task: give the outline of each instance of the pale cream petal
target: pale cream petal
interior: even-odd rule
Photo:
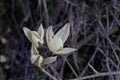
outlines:
[[[39,67],[40,67],[43,61],[43,57],[40,55],[31,55],[31,63],[37,65]]]
[[[52,26],[48,27],[46,34],[46,38],[47,44],[50,50],[50,42],[52,39],[54,35],[52,28]]]
[[[50,41],[48,46],[49,48],[52,52],[56,52],[58,50],[63,48],[63,43],[61,38],[55,38]]]
[[[53,57],[49,57],[44,59],[42,65],[49,64],[55,62],[57,58],[57,56]]]
[[[51,26],[49,27],[48,28],[46,33],[46,37],[47,43],[53,38],[54,34],[52,28],[52,26]]]
[[[48,31],[49,31],[48,34],[49,32],[49,37],[53,37],[54,35],[53,30],[51,25]]]
[[[70,33],[70,24],[68,23],[64,25],[63,28],[58,31],[55,35],[55,37],[61,37],[61,38],[63,42],[63,44],[64,44],[68,37]]]
[[[42,43],[39,37],[39,35],[36,31],[32,31],[31,34],[32,44],[36,46],[38,49],[39,45],[38,43],[40,43],[38,42]]]
[[[76,51],[78,49],[72,48],[63,48],[63,49],[53,53],[54,54],[66,54]]]
[[[37,48],[33,45],[32,44],[31,51],[31,55],[38,55],[39,54]]]
[[[33,64],[38,57],[38,55],[31,55],[31,63]]]
[[[38,59],[43,60],[43,57],[39,55],[31,55],[31,63],[35,63],[34,62],[38,60],[36,59],[40,60]]]
[[[44,35],[44,31],[42,23],[41,24],[38,29],[38,33],[41,39],[41,41],[43,41]]]
[[[38,61],[36,65],[39,67],[42,66],[43,60],[44,60],[42,56],[39,56],[39,57]]]
[[[47,45],[49,40],[47,39],[49,39],[48,36],[49,32],[48,34],[49,30],[48,32],[49,28],[49,26],[46,32],[46,37]]]
[[[31,41],[32,41],[31,38],[31,30],[26,27],[23,27],[23,30],[27,38]]]

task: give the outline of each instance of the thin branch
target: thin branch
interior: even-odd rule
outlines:
[[[98,73],[96,74],[83,77],[74,79],[68,79],[71,80],[83,80],[92,78],[104,76],[112,75],[116,75],[120,74],[120,72],[106,72],[102,73]]]
[[[99,73],[98,72],[89,62],[88,65],[95,73]]]
[[[41,70],[47,75],[54,80],[59,80],[57,79],[45,70],[44,68],[40,67]]]
[[[62,80],[60,77],[60,76],[56,70],[50,65],[51,66],[49,66],[54,73],[55,75],[56,73],[56,75],[58,79],[58,80]]]
[[[66,60],[66,62],[69,66],[73,72],[76,77],[78,77],[78,76],[71,64]]]
[[[95,55],[96,56],[98,49],[97,51],[97,47],[96,49],[92,56],[85,67],[80,76],[83,76],[87,69],[88,69],[89,65],[87,64],[90,64],[92,60],[94,60]]]

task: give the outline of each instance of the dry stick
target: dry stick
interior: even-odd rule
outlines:
[[[108,70],[111,74],[111,70],[109,64],[109,59],[110,58],[106,57],[106,65],[108,69]],[[113,75],[110,75],[112,79],[113,80],[114,80],[114,79]],[[107,50],[107,56],[109,53],[107,48]]]
[[[60,71],[60,77],[63,78],[63,74],[65,65],[65,61],[63,61],[63,64]]]
[[[110,12],[114,19],[111,24],[111,31],[112,29],[115,25],[112,25],[116,23],[114,22],[118,23],[119,26],[120,24],[118,20],[116,15],[115,17],[116,14],[113,14],[111,10]],[[115,42],[116,43],[111,42],[113,46],[117,49],[119,50],[117,51],[120,51],[119,47],[115,44],[119,44],[118,40],[119,41],[120,40],[120,36],[118,36],[118,37]],[[120,80],[120,79],[119,75],[116,75],[116,80]],[[117,70],[119,70],[119,66],[120,62],[119,61],[117,68]]]
[[[112,61],[110,57],[108,57],[107,56],[100,48],[98,48],[99,50],[103,55],[103,56],[107,57],[108,58],[106,59],[112,63],[112,65],[115,65],[113,66],[117,68],[117,65]],[[109,65],[109,63],[107,61],[107,67],[110,73],[111,73],[112,73],[110,68]],[[113,76],[114,75],[110,74],[112,79],[113,80],[114,80]]]
[[[106,33],[108,37],[109,35],[110,30],[109,25],[110,27],[109,16],[108,18],[109,15],[108,10],[108,6],[106,6],[105,9],[107,16],[106,15],[107,22],[107,26],[106,24],[107,28],[106,30],[108,31]],[[108,69],[109,72],[111,73],[111,70],[109,64],[109,60],[107,56],[106,59],[106,65]],[[109,55],[109,52],[108,47],[107,49],[106,52],[107,50],[106,54]],[[114,78],[111,74],[110,76],[109,78],[113,78],[111,79],[114,80]],[[109,45],[108,41],[107,43],[107,46]]]
[[[54,80],[59,80],[57,79],[45,70],[44,68],[40,67],[41,70],[47,75]]]
[[[103,32],[103,37],[107,37],[106,32],[104,26],[100,20],[98,18],[98,24],[99,24],[101,29]]]
[[[71,2],[68,0],[64,0],[66,3],[71,5],[75,7],[79,7],[77,5],[72,2]]]
[[[58,80],[62,80],[56,70],[50,65],[49,67],[50,67],[53,72],[54,70],[54,72],[56,75],[58,79]]]
[[[95,36],[94,34],[90,34],[87,38],[88,39],[82,40],[78,43],[78,46],[79,48],[84,45],[89,41]]]
[[[115,80],[120,80],[120,75],[116,75],[115,78]],[[117,71],[119,71],[119,68],[118,69],[117,67]],[[119,65],[118,63],[118,68],[119,66]]]
[[[110,13],[113,17],[117,24],[120,26],[120,22],[119,21],[113,13],[111,10]]]
[[[98,72],[89,62],[88,65],[95,73],[99,73]]]
[[[118,75],[120,74],[116,75],[116,80],[120,80],[120,75]],[[120,63],[119,61],[118,68],[117,70],[120,70],[120,66],[119,68],[120,64]]]
[[[43,4],[45,12],[46,17],[45,15],[45,17],[47,26],[49,25],[49,16],[47,7],[47,3],[46,0],[43,0]]]
[[[65,60],[73,72],[76,77],[78,77],[77,73],[75,71],[71,65],[67,60]]]
[[[109,29],[110,25],[110,21],[108,15],[109,17],[108,6],[105,7],[106,15],[107,22],[106,29],[106,33],[108,37],[110,33],[110,27]]]
[[[71,33],[72,31],[71,35],[72,35],[71,41],[72,47],[78,47],[76,46],[77,44],[77,38],[76,34],[78,34],[78,31],[76,31],[76,27],[74,26],[73,13],[72,7],[70,13],[69,17],[71,24]],[[79,55],[74,53],[72,57],[73,57],[73,61],[77,70],[78,71],[79,71],[79,67],[77,63],[78,60],[77,57]],[[79,74],[79,73],[78,72],[78,74]]]
[[[90,63],[94,58],[96,56],[97,50],[98,49],[96,49],[91,58],[85,68],[82,72],[80,76],[83,76],[86,71],[88,67],[88,64],[90,64]]]
[[[113,46],[112,42],[108,37],[107,40],[108,40],[111,47],[117,60],[119,63],[120,59],[118,57],[118,56]]]
[[[77,47],[80,47],[84,45],[86,44],[84,43],[86,43],[90,40],[96,35],[92,34],[88,36],[87,39],[88,40],[83,40],[79,43],[81,44],[77,44],[80,45]],[[95,57],[97,52],[97,47],[96,49],[92,56],[88,62],[88,63],[92,63],[91,62],[94,58]],[[86,71],[88,67],[88,64],[87,64],[82,72],[80,76],[83,76]],[[97,40],[98,40],[98,39],[97,38]],[[98,43],[98,42],[97,41],[97,43]]]
[[[120,75],[116,75],[116,80],[120,80]],[[118,64],[117,71],[120,70],[120,66],[119,68],[120,64],[120,61]]]
[[[120,51],[120,48],[118,44],[118,46],[114,43],[111,41],[110,41],[114,48],[115,47],[117,49],[114,49]],[[120,37],[119,36],[119,38],[120,38]]]
[[[117,66],[110,57],[109,57],[104,53],[102,49],[98,48],[98,49],[101,53],[103,56],[108,57],[109,60],[112,64],[113,65],[117,68]]]
[[[114,42],[116,43],[112,43],[115,47],[116,49],[120,51],[120,49],[119,45],[118,46],[114,44],[118,44],[119,44],[120,39],[120,35],[119,35],[116,41]]]
[[[96,74],[83,77],[74,79],[68,79],[71,80],[83,80],[92,78],[104,76],[112,75],[116,75],[120,74],[120,72],[106,72],[102,73],[98,73]]]

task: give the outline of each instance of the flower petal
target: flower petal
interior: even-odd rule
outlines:
[[[54,53],[55,54],[67,54],[77,50],[78,49],[72,48],[63,48],[63,49]]]
[[[44,59],[42,65],[49,64],[55,62],[57,58],[57,56],[53,57],[49,57]]]
[[[46,39],[48,43],[53,37],[54,35],[52,28],[52,26],[48,27],[46,34]]]
[[[55,35],[55,37],[61,37],[61,38],[63,42],[63,44],[64,44],[68,37],[70,33],[70,24],[68,23],[64,25],[63,28],[58,31]]]
[[[38,55],[39,54],[36,47],[33,45],[32,44],[31,51],[31,55]]]
[[[48,46],[49,48],[52,52],[57,52],[55,51],[59,50],[63,48],[63,43],[61,38],[58,38],[56,37],[50,41]]]
[[[39,56],[38,61],[35,61],[38,63],[36,65],[39,67],[42,65],[43,61],[44,60],[42,56]]]
[[[50,47],[51,46],[50,43],[53,38],[54,34],[52,28],[52,26],[48,27],[46,34],[46,38],[47,44],[49,49],[51,50]]]
[[[39,42],[42,43],[42,41],[40,39],[39,35],[36,31],[32,31],[31,34],[32,44],[36,46],[37,47],[39,47]]]
[[[43,57],[40,55],[31,55],[31,63],[33,64],[37,64],[35,65],[40,66],[41,65],[43,61]]]
[[[27,38],[31,41],[32,41],[31,38],[31,30],[26,27],[23,27],[23,30]]]
[[[41,24],[38,29],[38,33],[42,42],[43,42],[44,34],[44,32],[43,25]]]

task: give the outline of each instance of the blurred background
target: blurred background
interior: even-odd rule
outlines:
[[[57,31],[61,28],[62,28],[65,23],[69,22],[71,26],[71,33],[68,40],[66,41],[65,46],[73,47],[78,49],[78,51],[71,53],[73,54],[68,55],[64,55],[58,56],[57,62],[44,66],[45,70],[52,75],[58,80],[66,80],[70,79],[81,80],[87,79],[85,80],[120,80],[120,30],[120,1],[118,0],[0,0],[0,80],[53,80],[53,79],[42,72],[39,67],[36,66],[30,63],[30,49],[31,45],[27,38],[25,36],[22,28],[25,26],[32,30],[37,30],[40,24],[43,23],[44,28],[46,29],[51,25],[53,25],[53,29],[55,33]],[[40,53],[45,52],[43,49]],[[90,75],[94,75],[91,78]],[[100,73],[102,74],[97,74]]]

